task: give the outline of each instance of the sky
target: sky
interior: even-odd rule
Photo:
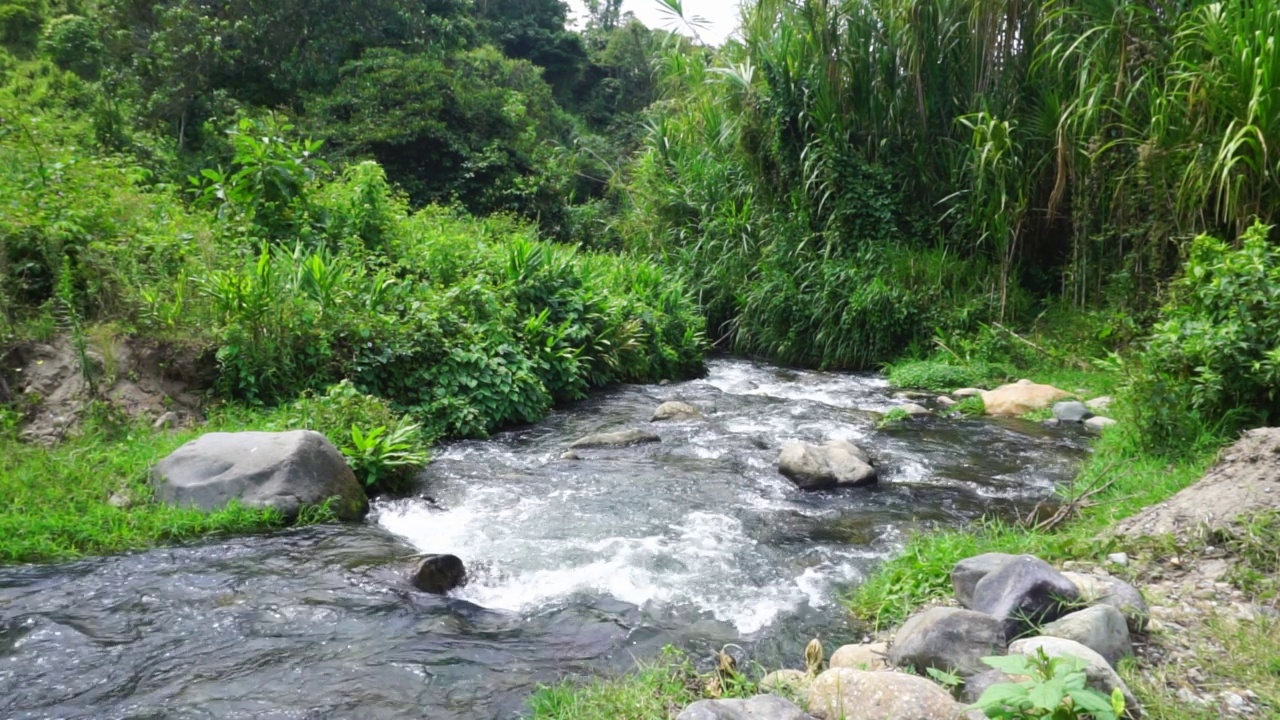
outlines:
[[[697,16],[703,18],[707,24],[705,28],[699,28],[698,33],[702,40],[709,44],[719,44],[737,29],[739,0],[683,0],[685,18]],[[623,13],[631,12],[648,27],[680,31],[684,32],[684,28],[673,25],[668,15],[664,14],[660,0],[624,0],[622,7]],[[582,0],[567,0],[573,17],[579,20],[585,18],[585,7]]]

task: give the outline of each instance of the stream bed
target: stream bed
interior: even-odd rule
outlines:
[[[538,425],[438,448],[414,497],[376,501],[366,523],[318,526],[60,564],[0,568],[0,718],[413,718],[482,720],[519,717],[533,687],[569,676],[622,671],[674,644],[700,657],[733,642],[764,667],[798,663],[805,643],[818,635],[830,649],[862,635],[839,606],[839,596],[899,549],[914,527],[960,526],[984,514],[1025,512],[1071,475],[1087,449],[1079,429],[1050,429],[1021,420],[927,418],[876,431],[876,414],[901,403],[879,376],[787,370],[741,360],[714,360],[704,379],[662,386],[624,386],[555,412]],[[804,494],[776,472],[777,449],[788,438],[817,442],[830,437],[846,438],[868,451],[881,471],[876,487]],[[467,562],[471,582],[445,598],[415,592],[404,579],[415,554],[453,552]],[[581,460],[560,459],[568,444],[582,435],[638,427],[655,430],[663,442],[627,448],[578,451]],[[667,400],[689,401],[707,413],[706,420],[647,424],[655,406]]]

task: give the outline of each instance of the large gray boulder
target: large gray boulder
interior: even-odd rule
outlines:
[[[656,434],[648,431],[637,429],[607,433],[602,433],[585,436],[575,441],[569,446],[571,449],[624,447],[638,444],[660,442],[660,437]]]
[[[1122,658],[1133,655],[1131,639],[1125,618],[1118,609],[1107,605],[1097,605],[1067,615],[1038,629],[1042,636],[1063,638],[1075,641],[1095,651],[1113,665]]]
[[[1015,639],[1041,623],[1055,620],[1069,610],[1079,599],[1079,589],[1049,564],[1033,556],[1023,555],[1010,560],[980,580],[975,587],[971,606],[973,610],[990,615],[1002,622],[1006,640]]]
[[[1127,716],[1134,719],[1140,717],[1141,713],[1140,705],[1127,686],[1108,662],[1101,655],[1077,642],[1062,638],[1038,636],[1015,641],[1010,645],[1009,654],[1034,657],[1040,649],[1050,658],[1065,657],[1076,657],[1084,662],[1088,685],[1109,697],[1114,689],[1119,688],[1125,699]]]
[[[960,605],[967,608],[971,607],[974,590],[980,580],[1018,556],[1002,553],[986,553],[959,561],[954,567],[951,573],[951,578],[954,591],[957,600]]]
[[[950,694],[934,683],[918,676],[894,672],[871,672],[842,668],[833,668],[822,673],[809,688],[809,712],[822,720],[955,720],[963,709]]]
[[[1054,418],[1062,422],[1081,423],[1094,415],[1084,403],[1077,401],[1064,401],[1055,404],[1052,410]]]
[[[1144,633],[1150,616],[1150,610],[1140,591],[1129,583],[1113,576],[1102,576],[1069,572],[1063,572],[1063,576],[1075,584],[1080,592],[1082,603],[1092,605],[1101,604],[1116,608],[1125,618],[1130,633]]]
[[[696,702],[686,708],[677,716],[677,720],[814,720],[811,716],[805,713],[788,700],[775,695],[759,695],[746,700],[738,699],[704,700]]]
[[[663,403],[656,409],[651,418],[651,422],[656,422],[676,420],[695,420],[703,418],[703,413],[696,407],[688,403],[677,401]]]
[[[898,631],[890,651],[890,662],[900,668],[912,667],[920,674],[931,668],[966,676],[980,673],[987,669],[981,658],[1005,653],[1006,645],[1002,622],[986,614],[951,607],[935,607],[917,614],[908,619]]]
[[[221,509],[234,500],[249,508],[274,509],[293,520],[304,507],[323,505],[327,500],[338,517],[345,520],[358,519],[367,512],[368,502],[365,493],[341,454],[323,435],[308,429],[277,433],[257,432],[209,433],[187,443],[152,468],[151,479],[158,500],[168,504],[210,511]]]
[[[868,456],[859,448],[845,440],[830,440],[819,447],[796,441],[791,441],[784,444],[779,457],[779,471],[803,490],[814,490],[842,486],[855,487],[873,484],[877,479],[877,472],[870,464]]]
[[[434,554],[425,556],[418,564],[411,577],[411,582],[417,589],[434,594],[444,594],[455,588],[465,585],[467,578],[464,564],[457,556],[450,554]]]

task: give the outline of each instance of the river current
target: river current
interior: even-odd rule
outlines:
[[[897,551],[912,530],[961,525],[985,514],[1024,512],[1070,476],[1086,449],[1080,434],[1019,420],[923,419],[877,431],[875,415],[901,403],[878,376],[786,370],[740,360],[715,360],[706,378],[663,386],[624,386],[562,409],[535,426],[440,447],[412,497],[376,501],[366,523],[303,528],[67,563],[0,568],[0,718],[384,718],[479,719],[519,717],[533,688],[569,676],[620,672],[674,644],[699,658],[729,642],[765,668],[798,663],[804,644],[817,635],[829,648],[862,635],[839,606],[839,597]],[[881,470],[877,487],[801,493],[775,470],[779,445],[790,438],[817,442],[836,436],[864,447]],[[445,598],[414,592],[404,579],[416,553],[457,553],[469,567],[470,583]],[[560,458],[569,443],[582,435],[639,427],[653,429],[663,442],[627,448],[578,451],[581,460]],[[706,412],[706,420],[648,425],[655,406],[669,399],[690,402]]]

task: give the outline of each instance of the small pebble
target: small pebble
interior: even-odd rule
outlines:
[[[1123,552],[1108,554],[1107,559],[1110,563],[1121,566],[1127,566],[1129,563],[1129,556]]]

